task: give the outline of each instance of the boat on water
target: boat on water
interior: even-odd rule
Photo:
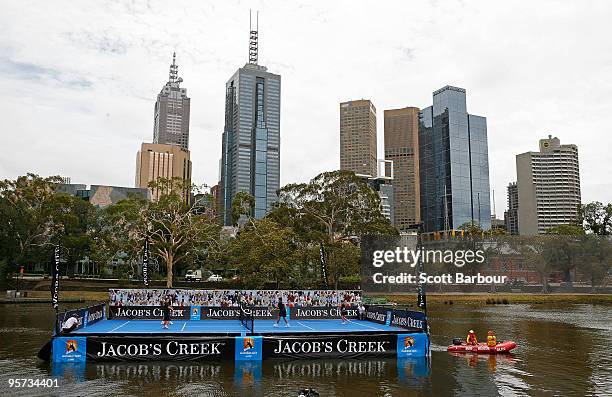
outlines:
[[[448,346],[447,351],[452,352],[457,352],[487,354],[492,354],[509,353],[512,349],[516,348],[517,344],[513,341],[506,341],[495,344],[495,346],[489,346],[485,343],[479,343],[476,345],[468,345],[464,342],[459,343]]]

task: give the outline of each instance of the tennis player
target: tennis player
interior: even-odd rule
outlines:
[[[347,324],[348,322],[347,317],[348,311],[347,309],[348,303],[342,302],[340,306],[340,309],[342,324]]]
[[[278,327],[279,325],[280,319],[283,318],[286,327],[290,326],[286,318],[287,314],[285,305],[284,305],[282,297],[279,297],[278,301],[277,308],[279,312],[278,314],[278,318],[275,324],[274,323],[274,327]]]
[[[162,302],[163,308],[162,306],[163,316],[163,320],[162,325],[163,323],[163,329],[168,329],[168,324],[170,323],[171,309],[170,301],[168,300],[167,300]]]

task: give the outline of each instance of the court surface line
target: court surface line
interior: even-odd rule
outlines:
[[[305,325],[299,321],[296,321],[298,324],[304,327],[314,331],[315,329],[309,326]]]
[[[109,333],[113,332],[129,323],[132,320],[129,320],[124,323],[120,325],[109,331],[107,332]]]
[[[369,328],[380,331],[385,331],[385,329],[371,326],[355,322],[349,320],[350,323],[353,324]]]

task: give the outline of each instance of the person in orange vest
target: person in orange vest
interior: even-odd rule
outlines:
[[[467,336],[466,340],[466,344],[469,345],[477,345],[477,339],[475,334],[473,330],[470,330]]]
[[[487,341],[487,346],[491,347],[495,347],[497,343],[496,341],[496,337],[493,331],[489,330],[488,332]]]

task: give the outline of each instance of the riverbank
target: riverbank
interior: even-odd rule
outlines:
[[[593,304],[612,304],[612,294],[563,294],[559,293],[551,294],[500,293],[496,294],[466,293],[461,294],[457,293],[439,294],[441,293],[428,293],[427,297],[428,303],[451,304],[487,304],[487,301],[502,304],[506,302],[510,304],[523,304],[528,303],[533,304],[556,303]],[[69,300],[78,299],[88,301],[108,301],[108,291],[60,291],[60,300]],[[416,295],[412,294],[404,295],[389,295],[383,296],[389,301],[404,305],[414,305],[416,301]],[[49,298],[49,291],[28,291],[28,297],[33,298]]]
[[[456,293],[449,293],[445,294],[435,293],[426,294],[428,303],[452,304],[540,304],[562,303],[583,304],[612,304],[612,294],[583,294],[561,293],[550,294],[506,293],[473,294],[467,293],[460,294]],[[416,300],[416,295],[388,295],[384,297],[389,301],[401,304],[414,304]]]

